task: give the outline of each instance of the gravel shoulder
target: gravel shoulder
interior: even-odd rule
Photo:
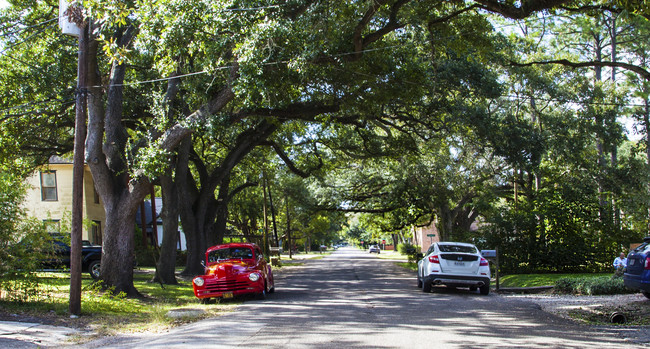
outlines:
[[[554,315],[591,326],[611,329],[619,332],[621,336],[635,343],[650,343],[650,300],[641,294],[630,294],[599,296],[582,296],[547,294],[505,294],[501,297],[516,299],[524,299],[539,305],[541,309]],[[612,323],[612,317],[614,313],[618,314],[618,319],[624,319],[625,323],[620,324]]]

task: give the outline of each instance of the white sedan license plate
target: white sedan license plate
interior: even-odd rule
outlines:
[[[465,263],[460,261],[455,261],[454,264],[456,266],[465,266]]]

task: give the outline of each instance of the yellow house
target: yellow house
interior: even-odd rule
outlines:
[[[73,165],[71,160],[54,156],[50,160],[48,165],[33,173],[27,180],[30,188],[27,193],[23,205],[28,215],[52,224],[47,228],[53,232],[64,232],[69,233],[69,231],[61,231],[60,222],[65,219],[69,219],[72,206]],[[83,199],[83,216],[84,222],[93,223],[89,226],[85,223],[81,238],[94,244],[101,245],[102,241],[103,229],[105,225],[105,213],[103,205],[95,189],[93,179],[88,166],[84,166]]]

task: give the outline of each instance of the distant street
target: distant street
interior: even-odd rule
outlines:
[[[578,325],[542,311],[539,306],[529,301],[491,294],[485,297],[465,290],[434,289],[434,293],[426,294],[416,287],[415,275],[396,266],[392,262],[353,248],[344,248],[323,259],[306,261],[304,266],[283,268],[276,276],[276,292],[263,301],[246,301],[236,312],[176,328],[166,333],[107,338],[88,343],[83,347],[128,348],[154,347],[177,348],[199,347],[222,348],[244,347],[249,348],[491,348],[515,347],[538,348],[644,348],[626,341],[613,331]]]

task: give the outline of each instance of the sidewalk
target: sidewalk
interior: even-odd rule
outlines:
[[[67,341],[68,337],[79,332],[78,330],[66,327],[55,326],[24,322],[8,321],[0,321],[0,348],[38,348],[59,346]]]

